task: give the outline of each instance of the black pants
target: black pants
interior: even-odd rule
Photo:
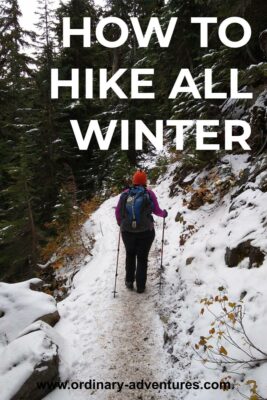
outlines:
[[[155,237],[155,229],[147,231],[135,233],[123,231],[122,234],[122,238],[125,245],[126,251],[126,282],[133,282],[136,278],[136,284],[138,289],[144,289],[146,284],[147,276],[147,271],[148,255],[152,244]]]

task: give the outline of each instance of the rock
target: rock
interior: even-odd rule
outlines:
[[[191,335],[193,334],[195,328],[194,325],[190,327],[187,331],[188,334]]]
[[[191,166],[181,166],[176,168],[174,175],[173,182],[170,186],[170,196],[172,197],[176,195],[180,190],[179,186],[180,187],[185,187],[191,185],[194,181],[197,175],[198,174],[195,174],[196,170],[197,169]]]
[[[38,318],[36,321],[40,320],[44,322],[53,327],[59,320],[60,318],[60,316],[57,310],[55,312],[47,314]]]
[[[235,180],[232,178],[231,180],[229,177],[229,179],[222,181],[216,182],[215,184],[220,195],[222,197],[226,195],[234,185],[235,184]]]
[[[57,310],[57,306],[54,298],[40,291],[32,290],[29,288],[32,287],[37,288],[40,282],[39,280],[34,279],[32,280],[15,284],[9,284],[2,282],[0,284],[0,306],[3,311],[4,309],[4,314],[1,319],[0,328],[0,337],[5,334],[9,342],[17,338],[18,334],[24,329],[35,321],[39,320],[43,320],[53,325],[58,321],[59,317]]]
[[[175,222],[178,222],[183,223],[184,220],[183,215],[181,212],[178,212],[175,218]]]
[[[232,249],[228,248],[226,249],[225,260],[227,266],[231,268],[234,267],[238,266],[239,263],[246,258],[249,258],[249,268],[258,267],[262,265],[264,261],[265,255],[259,248],[252,245],[251,244],[252,240],[249,240],[239,244],[237,247]]]
[[[197,192],[192,195],[190,202],[188,206],[188,209],[192,210],[196,210],[200,208],[203,204],[204,206],[204,201],[203,196],[199,193]]]
[[[267,193],[267,173],[263,173],[261,177],[260,176],[260,180],[258,186],[261,191],[265,193],[266,191]]]
[[[246,205],[246,201],[242,199],[238,199],[238,200],[233,202],[230,207],[229,209],[229,213],[236,210],[240,209],[241,207]]]
[[[240,296],[240,301],[242,301],[245,297],[247,295],[247,291],[242,291],[241,295]]]
[[[190,257],[186,259],[186,264],[187,266],[192,264],[192,263],[195,258],[196,257]]]
[[[267,29],[265,30],[261,33],[259,37],[260,47],[262,51],[263,51],[266,57],[267,57]]]
[[[29,286],[31,290],[36,291],[41,291],[42,287],[43,289],[44,283],[41,279],[32,279]]]
[[[47,285],[53,290],[52,285],[55,289],[57,285],[55,283],[55,271],[52,265],[51,264],[45,268],[39,268],[39,272],[38,275],[45,283]]]
[[[4,311],[0,310],[0,318],[1,318],[5,315]]]
[[[165,330],[164,333],[163,337],[164,343],[165,346],[170,340],[170,338],[167,332]]]
[[[181,187],[184,187],[189,186],[193,184],[198,174],[196,173],[191,173],[182,180],[180,179],[179,183]]]
[[[267,155],[265,154],[261,154],[263,155],[259,156],[257,161],[254,165],[254,167],[252,171],[252,173],[250,173],[250,169],[248,168],[243,171],[238,183],[239,188],[236,191],[231,197],[231,200],[233,200],[243,193],[246,189],[249,182],[255,182],[257,178],[261,175],[259,181],[259,189],[263,191],[264,193],[266,190],[266,183],[263,172],[267,171]],[[256,190],[256,188],[250,186],[251,191],[252,190]]]
[[[51,338],[47,332],[40,329],[24,335],[14,340],[10,343],[2,350],[0,360],[0,382],[2,398],[13,400],[24,400],[28,399],[35,400],[42,400],[52,389],[48,387],[41,389],[37,387],[37,383],[44,382],[55,382],[59,381],[59,365],[58,346]]]
[[[266,154],[262,154],[259,158],[255,165],[255,168],[254,168],[252,173],[250,177],[249,176],[249,181],[255,182],[256,179],[262,172],[267,171],[267,156]]]
[[[250,168],[246,168],[240,173],[239,178],[237,183],[239,187],[242,186],[247,183],[249,176],[250,172]]]
[[[174,364],[178,362],[179,360],[175,355],[171,355],[171,360]]]
[[[32,374],[20,389],[10,400],[23,400],[27,399],[36,400],[41,400],[53,390],[49,387],[41,389],[37,388],[37,383],[44,382],[55,382],[59,381],[59,375],[58,368],[59,364],[58,357],[57,355],[51,358],[51,359],[39,361],[41,362],[35,366]]]
[[[195,168],[191,166],[185,166],[185,165],[181,167],[176,171],[175,179],[176,181],[181,187],[191,185],[194,181],[197,175],[196,172]]]

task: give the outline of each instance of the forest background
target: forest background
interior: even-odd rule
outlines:
[[[49,0],[39,0],[38,21],[34,31],[29,31],[21,26],[21,12],[18,0],[0,0],[0,192],[0,278],[8,282],[29,278],[36,274],[38,263],[47,262],[64,234],[72,235],[73,226],[79,224],[92,208],[127,185],[133,169],[137,167],[144,154],[151,152],[148,142],[143,153],[135,151],[134,120],[141,119],[153,130],[156,119],[221,119],[222,125],[219,136],[223,142],[223,122],[225,116],[222,111],[223,100],[195,100],[189,95],[181,94],[175,101],[167,98],[180,68],[189,68],[196,79],[199,89],[203,90],[203,68],[212,68],[215,74],[217,90],[229,92],[229,68],[240,69],[241,88],[255,88],[254,93],[259,93],[266,84],[266,66],[263,62],[266,57],[259,41],[259,36],[267,27],[267,3],[260,0],[170,0],[166,3],[161,0],[134,1],[108,0],[105,7],[101,7],[89,0],[72,0],[61,2],[56,8],[54,2]],[[120,100],[115,95],[106,100],[85,100],[83,94],[85,87],[81,72],[80,87],[81,99],[77,101],[70,100],[69,89],[62,90],[59,100],[51,100],[50,76],[52,68],[60,68],[62,79],[69,79],[71,69],[108,68],[110,78],[119,68],[155,68],[155,91],[158,96],[152,101],[128,99]],[[91,17],[95,26],[102,17],[115,16],[123,19],[131,30],[130,16],[138,17],[144,30],[151,16],[159,17],[164,31],[171,17],[179,17],[179,23],[168,48],[160,48],[154,36],[148,48],[138,48],[135,37],[132,31],[126,44],[118,49],[108,49],[100,45],[94,38],[91,48],[83,48],[82,37],[73,37],[71,48],[62,48],[62,17],[70,17],[74,28],[81,28],[83,17]],[[216,24],[210,29],[209,50],[199,48],[199,26],[190,24],[191,18],[196,16],[216,16],[220,21],[230,16],[238,16],[246,19],[251,25],[253,34],[249,45],[239,49],[223,47],[218,37]],[[119,131],[113,140],[109,151],[100,151],[97,143],[93,142],[87,152],[79,152],[69,120],[81,120],[81,129],[85,132],[90,120],[97,119],[103,128],[107,127],[111,119],[126,119],[130,121],[130,151],[122,151]],[[185,169],[199,169],[216,162],[222,152],[194,151],[193,130],[188,135],[184,152],[177,152],[173,148],[173,157],[180,158]],[[266,122],[260,113],[252,117],[247,111],[250,105],[248,101],[240,101],[233,105],[237,117],[251,122],[253,133],[250,142],[253,156],[262,151],[264,126]],[[106,36],[111,40],[115,40],[118,34],[116,27],[108,26]],[[163,156],[152,178],[156,179],[162,168],[167,168],[167,162]],[[240,27],[234,26],[229,34],[233,40],[240,38]],[[130,87],[130,74],[123,81],[122,89],[128,92]],[[166,142],[171,141],[173,132],[167,131]]]

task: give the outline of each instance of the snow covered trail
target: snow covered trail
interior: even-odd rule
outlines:
[[[224,287],[229,299],[236,303],[242,299],[246,313],[246,330],[251,340],[266,352],[267,317],[266,306],[266,278],[267,256],[259,268],[249,268],[250,259],[247,257],[234,267],[227,265],[225,256],[228,250],[235,249],[241,243],[248,240],[266,255],[266,238],[267,192],[258,189],[261,173],[255,182],[249,181],[239,194],[240,184],[236,184],[222,198],[215,183],[238,182],[244,171],[253,169],[248,162],[248,154],[224,158],[227,167],[216,166],[211,170],[204,170],[194,177],[193,191],[197,192],[208,176],[210,181],[208,187],[214,195],[214,204],[206,203],[195,210],[188,207],[193,195],[191,190],[178,189],[175,196],[169,196],[178,163],[173,164],[157,184],[156,191],[160,205],[168,210],[164,252],[164,286],[161,298],[158,293],[159,252],[161,237],[162,220],[158,218],[157,239],[151,252],[147,290],[142,296],[125,289],[124,282],[124,260],[123,243],[121,247],[117,298],[113,299],[114,277],[117,252],[118,230],[114,216],[114,208],[118,198],[107,200],[84,226],[85,231],[96,239],[92,257],[86,258],[74,280],[74,286],[69,297],[59,304],[61,319],[55,329],[66,340],[60,350],[61,366],[61,379],[80,382],[92,380],[101,381],[146,381],[199,382],[202,386],[206,382],[217,383],[230,375],[238,390],[227,391],[182,389],[159,393],[155,390],[130,390],[125,388],[120,392],[105,390],[55,390],[46,400],[84,400],[90,398],[100,400],[127,399],[156,400],[219,400],[236,400],[245,395],[249,398],[251,393],[246,382],[256,379],[260,393],[266,393],[267,387],[266,380],[267,364],[246,370],[222,372],[220,366],[212,366],[201,363],[194,350],[201,337],[208,334],[213,318],[209,313],[201,313],[201,300],[216,295],[220,287]],[[225,343],[231,357],[239,357],[234,346]],[[241,333],[238,339],[243,346],[244,341]]]
[[[74,278],[74,288],[69,297],[59,304],[61,319],[55,328],[66,340],[65,346],[61,351],[62,360],[61,375],[62,380],[68,379],[73,382],[87,382],[94,379],[100,382],[123,382],[127,384],[133,381],[159,382],[168,379],[167,357],[163,348],[163,326],[155,306],[155,300],[159,295],[158,284],[159,253],[156,240],[151,252],[147,289],[144,294],[138,294],[134,291],[126,290],[124,282],[124,247],[122,242],[119,263],[119,271],[116,299],[113,298],[114,278],[117,252],[118,230],[114,216],[114,209],[117,199],[113,198],[104,203],[85,225],[86,232],[94,237],[96,241],[93,252],[93,257],[80,271]],[[135,390],[124,388],[120,393],[115,390],[88,390],[84,389],[74,390],[56,390],[45,398],[48,400],[83,399],[93,398],[98,400],[127,399],[141,399],[145,400],[160,399],[172,399],[171,394],[166,391],[161,393],[154,389]]]

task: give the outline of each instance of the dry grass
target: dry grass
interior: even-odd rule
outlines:
[[[54,255],[56,255],[56,260],[50,265],[56,270],[60,269],[65,266],[67,262],[72,261],[82,254],[89,253],[89,249],[86,249],[81,237],[81,227],[85,222],[99,207],[102,201],[100,197],[96,196],[90,200],[82,202],[71,218],[68,226],[61,226],[56,222],[46,224],[47,229],[53,227],[56,231],[56,236],[51,239],[41,251],[40,255],[42,262],[46,263]]]

